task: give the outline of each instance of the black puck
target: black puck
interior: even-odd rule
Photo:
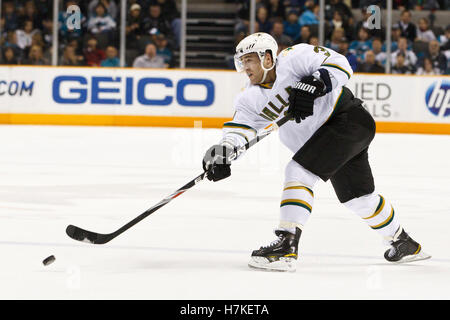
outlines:
[[[46,266],[54,262],[57,259],[52,255],[43,260],[43,264]]]

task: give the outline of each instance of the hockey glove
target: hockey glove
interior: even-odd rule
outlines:
[[[207,178],[215,182],[226,178],[231,175],[231,163],[227,160],[232,154],[236,152],[235,148],[231,148],[227,146],[223,145],[214,145],[210,148],[209,148],[204,157],[202,162],[203,168],[207,173]]]
[[[319,97],[325,94],[325,87],[324,82],[312,76],[306,76],[299,81],[295,83],[291,90],[289,97],[289,104],[288,113],[293,116],[293,117],[298,124],[303,120],[312,115],[313,115],[313,110],[314,100]]]

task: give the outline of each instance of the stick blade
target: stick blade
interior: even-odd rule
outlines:
[[[106,235],[93,232],[71,225],[69,225],[66,229],[66,234],[71,238],[78,241],[85,242],[93,244],[102,244],[107,243],[110,239],[111,238]]]

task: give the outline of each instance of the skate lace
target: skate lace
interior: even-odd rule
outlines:
[[[283,235],[282,234],[278,235],[278,238],[273,241],[268,245],[266,246],[262,246],[262,248],[268,248],[272,247],[276,245],[280,242],[282,241],[283,237]]]

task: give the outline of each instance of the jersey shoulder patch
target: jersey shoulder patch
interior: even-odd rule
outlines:
[[[285,56],[292,52],[295,49],[292,46],[290,47],[288,47],[281,51],[280,54],[280,55],[284,57]]]

